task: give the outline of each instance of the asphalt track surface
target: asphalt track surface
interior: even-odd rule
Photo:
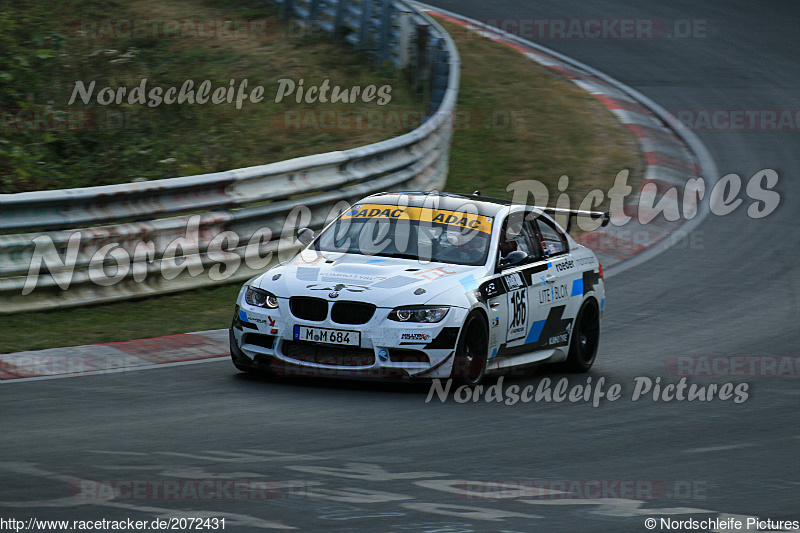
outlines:
[[[425,402],[428,388],[390,385],[263,380],[239,374],[225,361],[104,375],[3,385],[0,400],[0,518],[82,520],[172,517],[226,517],[226,530],[386,531],[646,531],[645,518],[724,518],[729,515],[799,520],[800,483],[797,456],[800,437],[797,413],[800,402],[797,377],[691,377],[694,383],[747,382],[748,401],[670,402],[632,399],[634,378],[641,375],[676,384],[667,364],[670,357],[688,355],[799,357],[798,324],[799,291],[797,211],[800,170],[800,135],[794,131],[698,131],[722,174],[735,173],[747,179],[763,167],[779,172],[780,207],[773,214],[757,221],[746,216],[749,198],[731,215],[709,217],[699,226],[694,246],[678,246],[607,281],[608,298],[598,361],[590,375],[623,385],[622,398],[596,407],[584,402],[479,403]],[[706,38],[639,40],[545,40],[541,43],[618,78],[669,110],[800,110],[800,35],[796,28],[800,7],[795,3],[629,1],[598,2],[438,0],[434,4],[478,19],[639,18],[707,20]],[[126,501],[104,499],[103,490],[74,497],[79,480],[137,481],[155,486],[166,481],[181,482],[182,498],[131,493]],[[276,483],[268,493],[222,491],[215,501],[192,496],[191,483],[217,479]],[[537,485],[556,490],[560,481],[573,482],[567,498],[552,494],[537,499],[513,489]],[[505,385],[538,386],[545,377],[558,381],[560,375],[541,371],[524,377],[505,378]]]

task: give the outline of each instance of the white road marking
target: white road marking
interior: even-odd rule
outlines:
[[[745,448],[754,446],[754,443],[740,443],[738,444],[734,444],[718,446],[704,447],[693,448],[685,450],[684,449],[684,453],[702,453],[719,451],[723,451],[735,449]]]

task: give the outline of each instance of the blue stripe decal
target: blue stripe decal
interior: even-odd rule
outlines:
[[[247,315],[245,311],[240,309],[239,312],[239,319],[243,322],[249,322],[248,319]]]
[[[547,264],[547,268],[552,268],[552,262],[548,262]]]
[[[459,280],[466,291],[472,291],[478,289],[478,284],[473,274],[471,274]]]
[[[601,313],[604,309],[604,307],[606,299],[604,298],[602,298],[600,303],[600,307]]]
[[[546,320],[540,320],[532,323],[528,334],[525,341],[526,344],[533,343],[538,341],[544,327]]]
[[[497,348],[494,348],[494,349],[490,357],[490,359],[493,358],[495,358],[497,354]]]
[[[370,264],[381,263],[387,261],[384,259],[373,259],[363,263],[366,264]]]
[[[584,287],[583,280],[584,279],[580,278],[573,281],[571,296],[582,296]]]

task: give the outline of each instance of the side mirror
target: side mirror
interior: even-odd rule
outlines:
[[[500,268],[507,268],[515,266],[520,264],[528,259],[528,255],[525,251],[517,250],[509,253],[506,257],[502,258],[499,263]]]
[[[314,240],[315,236],[314,231],[308,228],[302,228],[297,231],[297,238],[300,243],[307,246]]]

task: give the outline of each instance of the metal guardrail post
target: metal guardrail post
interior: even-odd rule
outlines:
[[[428,50],[429,46],[429,25],[426,23],[420,23],[415,27],[414,46],[414,59],[415,63],[414,82],[414,89],[427,97],[427,85],[429,62],[428,60],[429,54]]]
[[[366,48],[371,23],[372,7],[372,0],[362,0],[361,8],[362,10],[360,18],[359,27],[358,48],[362,50]]]
[[[414,57],[416,70],[414,77],[414,89],[418,92],[422,93],[423,100],[429,101],[430,94],[431,62],[431,47],[432,39],[430,33],[430,25],[426,23],[418,23],[416,29],[414,45],[415,56]]]
[[[393,0],[383,0],[379,33],[379,41],[377,59],[378,66],[382,66],[389,57],[389,53],[390,39],[392,27],[392,18]]]
[[[413,23],[413,12],[407,11],[400,11],[398,14],[398,24],[399,28],[398,43],[398,47],[397,68],[402,69],[407,68],[411,62],[411,52],[412,36],[414,28]]]
[[[319,20],[319,9],[321,0],[311,0],[311,2],[308,27],[313,30],[318,29]]]
[[[282,18],[287,19],[292,18],[294,5],[294,0],[283,0]]]
[[[347,7],[348,0],[338,0],[336,15],[334,23],[333,33],[337,33],[344,23],[344,19]]]
[[[447,54],[442,45],[441,39],[434,39],[432,45],[431,83],[430,84],[431,89],[430,104],[429,104],[431,112],[438,108],[444,96],[447,84],[448,73]]]

